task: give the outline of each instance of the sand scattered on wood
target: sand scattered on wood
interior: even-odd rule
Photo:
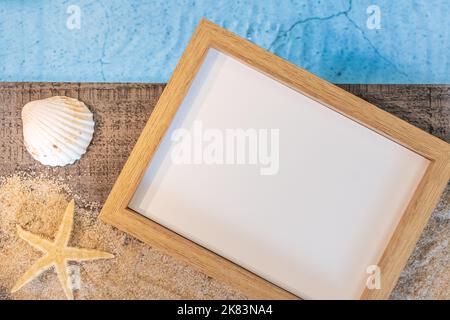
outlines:
[[[403,271],[397,284],[391,295],[391,299],[435,299],[450,300],[450,245],[449,241],[450,229],[450,184],[444,192],[440,202],[423,232],[415,249],[409,260],[407,265]]]
[[[52,239],[60,223],[64,210],[72,197],[76,202],[73,232],[70,245],[86,248],[93,248],[113,253],[117,258],[110,260],[100,260],[91,262],[71,263],[80,274],[80,289],[74,292],[77,299],[222,299],[245,298],[241,294],[161,252],[103,223],[97,218],[100,207],[97,203],[86,203],[71,192],[68,186],[59,180],[42,175],[32,175],[22,173],[6,178],[0,178],[0,299],[65,299],[64,294],[53,270],[47,271],[15,293],[10,295],[10,289],[16,281],[42,254],[20,239],[16,233],[16,224],[21,225],[25,229]]]

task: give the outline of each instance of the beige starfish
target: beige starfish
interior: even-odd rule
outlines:
[[[69,283],[69,275],[67,269],[67,261],[86,261],[100,259],[110,259],[114,257],[112,254],[96,250],[70,247],[67,246],[69,241],[73,223],[74,199],[68,205],[65,211],[61,224],[53,242],[24,230],[18,224],[17,228],[18,236],[40,251],[44,252],[44,255],[31,267],[23,275],[15,284],[11,291],[13,293],[17,291],[33,279],[49,268],[54,267],[65,294],[68,299],[73,300],[73,293]]]

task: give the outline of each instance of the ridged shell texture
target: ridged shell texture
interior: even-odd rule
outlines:
[[[77,160],[84,154],[92,139],[94,131],[94,124],[93,115],[84,103],[76,99],[63,96],[56,96],[50,98],[28,102],[22,109],[23,133],[26,148],[33,158],[45,165],[54,166],[63,166],[74,163]]]

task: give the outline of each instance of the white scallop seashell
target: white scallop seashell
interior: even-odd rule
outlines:
[[[83,102],[76,99],[63,96],[56,96],[47,99],[32,101],[26,104],[22,110],[23,131],[24,141],[26,148],[33,158],[45,165],[54,166],[63,166],[73,163],[80,158],[85,152],[92,139],[94,131],[94,124],[93,115]]]

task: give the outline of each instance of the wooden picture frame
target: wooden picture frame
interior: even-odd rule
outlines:
[[[450,145],[443,141],[403,121],[365,101],[333,85],[241,38],[206,20],[202,20],[192,38],[116,182],[101,212],[100,219],[192,265],[201,271],[240,290],[250,298],[257,299],[294,299],[301,298],[277,286],[247,270],[130,209],[129,204],[144,175],[149,164],[188,91],[210,48],[215,49],[238,60],[290,88],[306,96],[412,151],[429,160],[428,166],[392,235],[378,265],[382,274],[382,285],[380,289],[374,290],[365,289],[361,296],[362,299],[387,299],[393,288],[450,177]]]

